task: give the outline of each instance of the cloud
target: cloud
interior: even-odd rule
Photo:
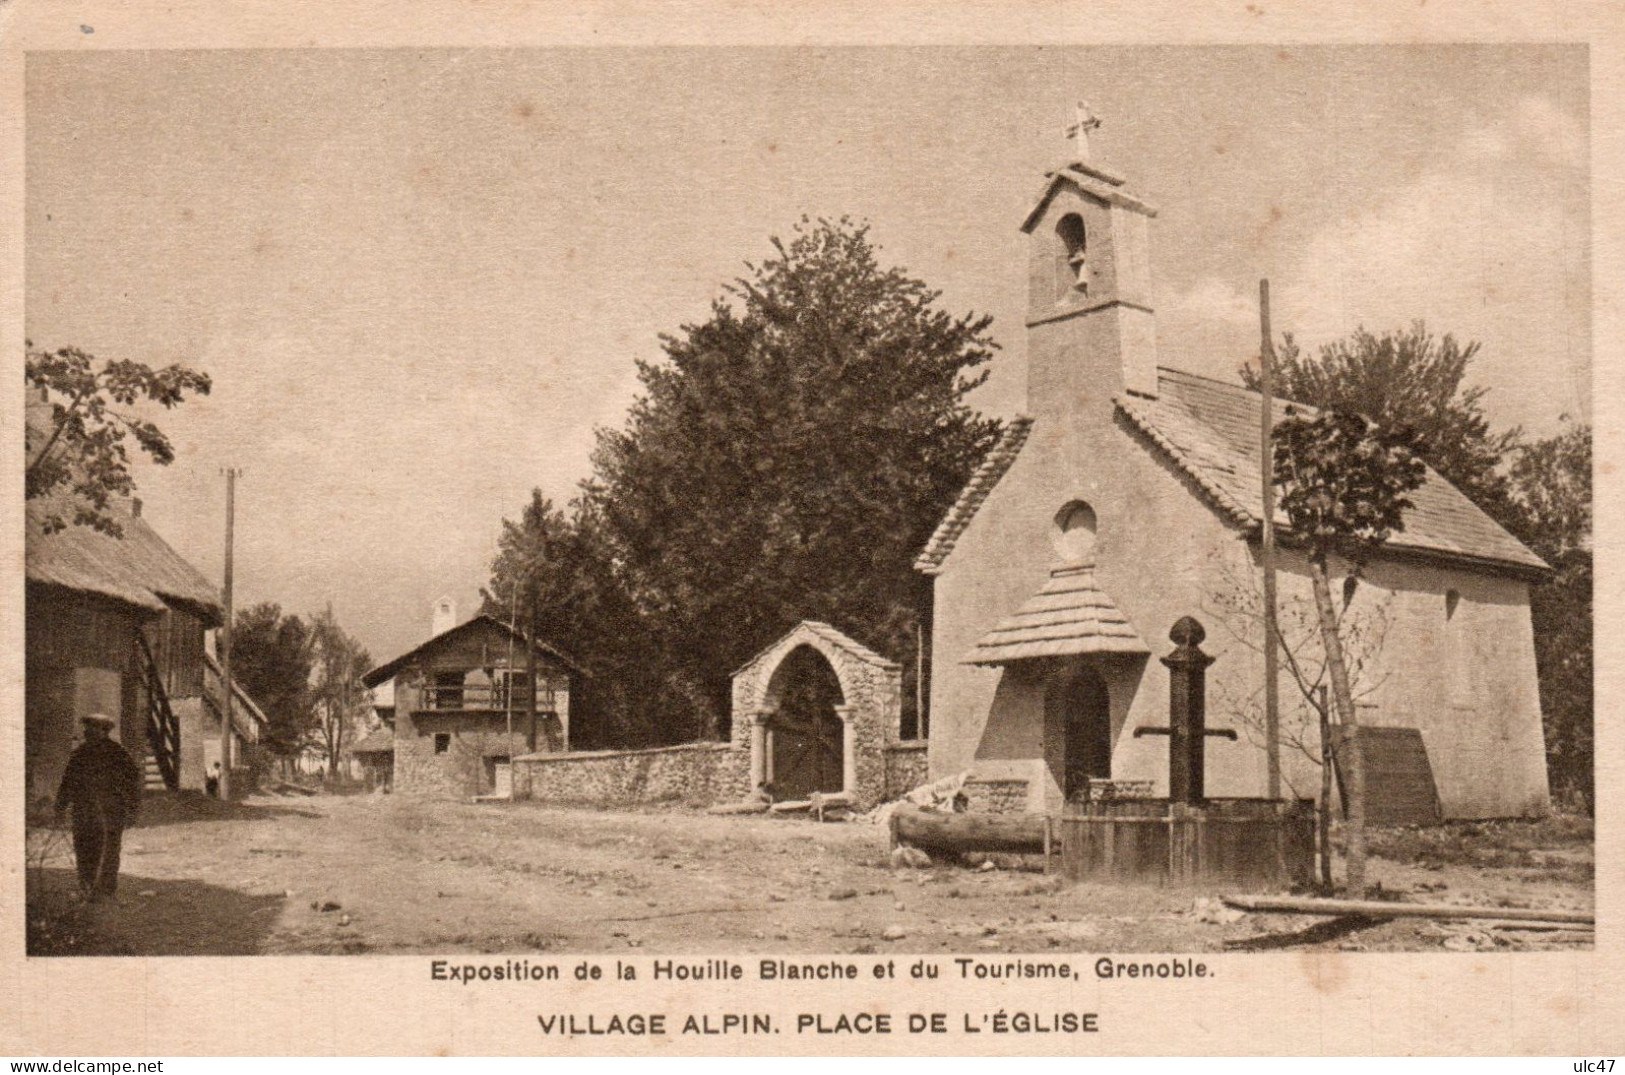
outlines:
[[[1545,99],[1531,96],[1444,146],[1417,174],[1371,202],[1355,203],[1315,231],[1288,264],[1277,289],[1278,326],[1293,329],[1304,343],[1316,344],[1343,336],[1360,324],[1380,331],[1423,318],[1435,330],[1482,342],[1477,378],[1518,387],[1500,398],[1505,424],[1554,418],[1561,411],[1588,408],[1589,331],[1585,325],[1589,296],[1585,191],[1587,140],[1584,124]],[[1219,314],[1226,308],[1219,288],[1201,288],[1201,299]]]
[[[1210,325],[1216,323],[1237,326],[1256,325],[1258,317],[1257,298],[1243,291],[1233,281],[1213,275],[1200,278],[1190,289],[1176,296],[1169,305],[1169,312],[1179,318]]]

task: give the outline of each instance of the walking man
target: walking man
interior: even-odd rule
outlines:
[[[139,808],[142,789],[142,771],[124,748],[110,737],[115,720],[99,712],[83,718],[85,740],[71,754],[54,804],[59,818],[71,807],[76,865],[81,892],[88,902],[115,896],[124,828],[133,821]]]

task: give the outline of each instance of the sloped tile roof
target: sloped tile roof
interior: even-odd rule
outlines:
[[[144,519],[134,513],[129,502],[110,503],[108,511],[124,529],[122,539],[77,524],[51,534],[44,533],[45,518],[54,510],[71,518],[73,507],[49,496],[29,501],[26,506],[25,562],[28,581],[104,596],[159,613],[172,604],[187,606],[214,626],[222,619],[220,592],[200,572],[173,550]]]
[[[1147,646],[1113,601],[1096,583],[1092,564],[1055,568],[1043,587],[979,640],[961,663],[977,665],[998,665],[1021,659],[1089,654],[1150,654]]]
[[[958,539],[988,496],[1014,462],[1027,440],[1033,421],[1030,417],[1018,416],[1008,423],[998,443],[990,450],[939,524],[913,565],[915,569],[926,574],[938,574]]]
[[[1261,524],[1262,504],[1259,436],[1262,398],[1254,391],[1165,367],[1159,371],[1159,396],[1154,400],[1126,395],[1117,400],[1119,410],[1197,484],[1219,510],[1242,527],[1255,528]],[[1422,486],[1409,495],[1415,506],[1405,514],[1405,528],[1386,543],[1397,550],[1413,550],[1522,570],[1542,571],[1547,565],[1430,467]],[[1288,520],[1277,508],[1276,523],[1285,529]]]
[[[394,749],[394,734],[391,728],[378,728],[348,748],[348,753],[353,754],[380,753],[392,753]]]
[[[459,634],[478,626],[490,627],[510,637],[522,646],[526,640],[524,634],[495,617],[482,613],[431,638],[418,646],[390,661],[371,670],[362,677],[362,684],[371,689],[394,677],[400,670],[420,655]],[[537,652],[548,655],[573,672],[591,679],[591,673],[572,657],[545,641],[537,638],[535,645]]]

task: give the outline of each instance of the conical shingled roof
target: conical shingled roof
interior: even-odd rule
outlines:
[[[979,640],[962,663],[977,665],[999,665],[1022,659],[1091,654],[1149,655],[1150,650],[1108,595],[1096,583],[1092,563],[1056,568],[1042,588]]]

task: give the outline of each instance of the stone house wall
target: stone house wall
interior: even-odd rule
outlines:
[[[567,734],[569,714],[569,671],[546,659],[538,659],[538,678],[552,688],[557,716],[556,722],[539,713],[535,744],[523,717],[515,713],[511,739],[505,710],[440,710],[424,707],[424,695],[436,672],[505,665],[508,654],[508,640],[498,627],[482,628],[477,622],[423,653],[395,676],[394,770],[391,784],[395,793],[412,796],[464,798],[492,793],[495,758],[515,758],[547,745],[549,725],[559,740]],[[437,750],[437,736],[446,735],[446,750]],[[515,654],[516,667],[523,656]]]

